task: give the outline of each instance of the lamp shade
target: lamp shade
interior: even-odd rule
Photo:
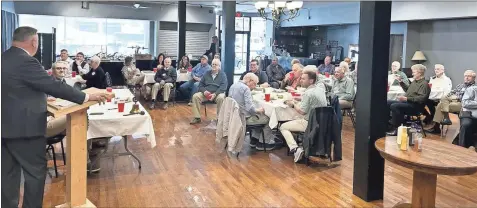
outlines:
[[[255,8],[258,9],[264,9],[268,6],[268,2],[266,1],[259,1],[255,3]]]
[[[425,61],[427,60],[425,56],[422,51],[419,51],[419,50],[415,52],[411,60],[414,61]]]

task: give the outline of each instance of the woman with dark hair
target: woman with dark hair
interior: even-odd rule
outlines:
[[[159,69],[164,67],[164,61],[166,57],[165,56],[163,53],[160,53],[157,58],[157,65],[158,71]]]

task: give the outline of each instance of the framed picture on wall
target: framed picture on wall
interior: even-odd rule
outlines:
[[[359,45],[357,44],[349,44],[348,58],[349,57],[350,57],[352,61],[352,62],[356,62],[358,61],[359,49]]]

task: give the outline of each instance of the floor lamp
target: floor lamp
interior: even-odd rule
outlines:
[[[415,61],[419,64],[420,64],[425,61],[427,61],[426,57],[425,56],[422,51],[419,50],[415,52],[411,60],[414,61]]]

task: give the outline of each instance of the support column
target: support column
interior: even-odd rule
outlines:
[[[177,65],[181,59],[185,54],[186,38],[186,1],[179,1],[178,4],[178,44]]]
[[[360,6],[359,43],[360,48],[356,103],[356,109],[357,121],[355,133],[354,163],[353,184],[353,194],[366,201],[383,199],[384,167],[384,160],[380,155],[374,146],[375,141],[380,138],[385,136],[389,111],[387,108],[387,97],[386,93],[387,85],[390,34],[391,6],[391,1],[371,1],[367,2],[361,1]]]
[[[235,64],[235,21],[236,5],[236,1],[223,1],[222,6],[222,13],[223,17],[222,28],[222,35],[221,39],[222,43],[221,55],[222,65],[222,69],[227,76],[228,82],[228,87],[230,87],[233,83]]]

